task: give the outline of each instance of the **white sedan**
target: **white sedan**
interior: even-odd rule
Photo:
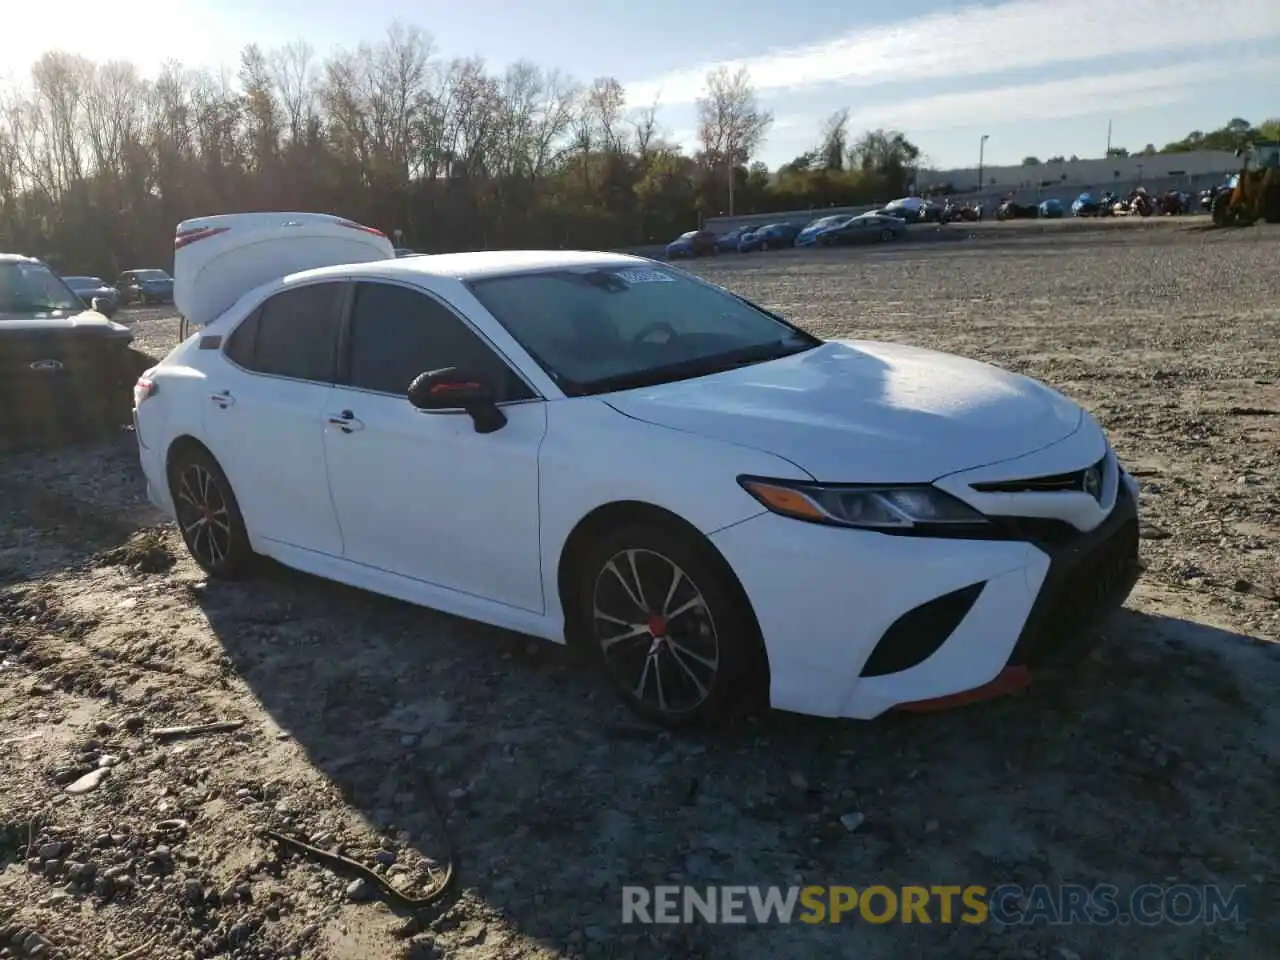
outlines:
[[[1097,423],[1080,406],[1040,383],[979,362],[903,345],[817,338],[768,311],[680,270],[634,256],[577,252],[483,252],[394,259],[390,242],[372,228],[320,215],[257,213],[180,224],[174,292],[180,309],[200,330],[142,377],[134,391],[137,438],[151,500],[176,518],[193,559],[213,577],[242,576],[260,554],[318,576],[590,651],[629,707],[667,726],[704,720],[763,696],[776,708],[820,716],[870,718],[892,708],[928,708],[1022,684],[1034,665],[1066,650],[1127,597],[1139,573],[1136,482],[1123,471]]]

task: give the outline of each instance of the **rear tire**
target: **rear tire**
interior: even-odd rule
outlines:
[[[895,237],[893,230],[885,229],[880,232],[879,237],[882,243],[892,241]]]
[[[174,454],[169,466],[169,487],[182,537],[193,559],[211,578],[226,580],[240,579],[252,572],[255,559],[234,491],[217,461],[204,449],[193,445]]]
[[[636,714],[658,725],[675,729],[707,723],[724,717],[733,705],[758,702],[763,651],[754,619],[736,584],[713,549],[695,536],[660,524],[636,523],[607,532],[585,548],[576,572],[576,631],[622,701]]]

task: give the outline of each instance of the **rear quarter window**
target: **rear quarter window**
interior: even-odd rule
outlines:
[[[345,286],[341,283],[320,283],[285,290],[273,295],[238,326],[228,342],[226,356],[245,369],[256,373],[326,383],[334,382],[337,341]]]

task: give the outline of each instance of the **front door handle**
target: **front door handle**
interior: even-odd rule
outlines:
[[[234,404],[235,399],[228,389],[209,395],[209,400],[224,409]]]
[[[338,414],[330,414],[327,419],[329,424],[337,427],[347,434],[364,429],[364,423],[360,420],[349,410],[345,410]]]

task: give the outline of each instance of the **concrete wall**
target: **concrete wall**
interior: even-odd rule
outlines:
[[[1007,192],[1016,189],[1035,189],[1047,181],[1054,186],[1043,189],[1080,186],[1106,189],[1106,185],[1119,185],[1150,181],[1183,178],[1217,178],[1240,167],[1240,160],[1230,151],[1197,151],[1188,153],[1120,158],[1085,159],[1027,166],[1004,166],[984,167],[982,172],[983,190]],[[921,187],[951,182],[957,190],[974,190],[978,183],[977,165],[968,168],[945,170],[922,170],[917,178]]]

